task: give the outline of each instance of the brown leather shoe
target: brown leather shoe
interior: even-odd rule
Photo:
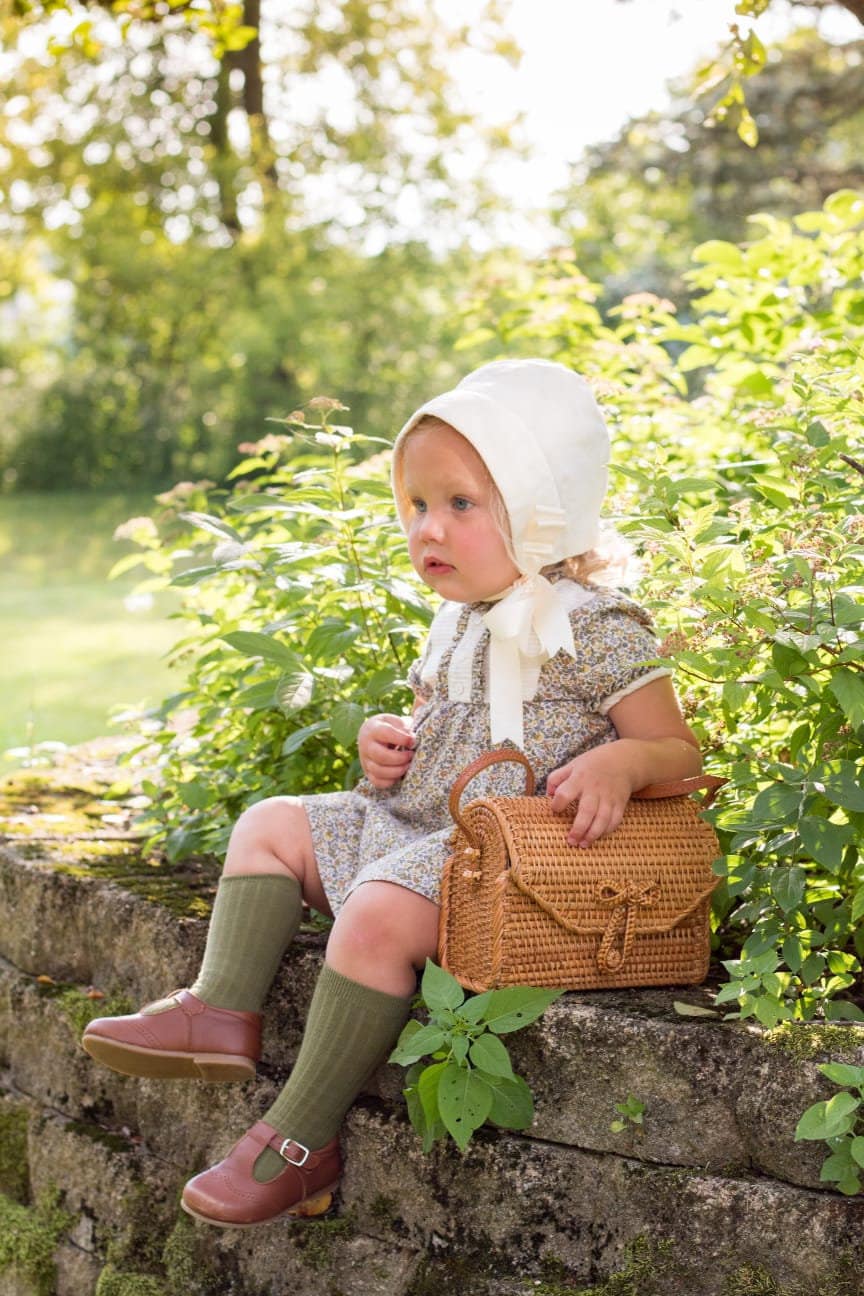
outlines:
[[[259,1013],[233,1011],[207,1005],[188,990],[181,989],[129,1016],[97,1018],[89,1023],[82,1038],[82,1046],[89,1055],[121,1074],[158,1078],[196,1078],[212,1081],[247,1080],[255,1075],[255,1064],[260,1056],[261,1018]]]
[[[186,1184],[181,1201],[182,1208],[197,1219],[222,1227],[249,1227],[274,1221],[285,1216],[306,1217],[321,1214],[329,1208],[342,1169],[337,1137],[318,1150],[311,1150],[285,1137],[264,1121],[258,1121],[235,1145],[223,1161],[196,1176]],[[254,1164],[266,1147],[272,1147],[284,1160],[285,1168],[267,1183],[257,1183],[253,1176]]]

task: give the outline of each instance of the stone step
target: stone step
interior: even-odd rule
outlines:
[[[436,1290],[457,1296],[512,1296],[539,1286],[544,1293],[567,1296],[616,1274],[620,1283],[603,1291],[713,1296],[787,1292],[802,1296],[861,1296],[860,1242],[864,1205],[754,1177],[708,1175],[506,1134],[482,1133],[463,1156],[443,1148],[424,1158],[406,1122],[372,1100],[356,1106],[347,1120],[344,1140],[345,1174],[334,1212],[319,1221],[282,1221],[258,1230],[222,1231],[195,1223],[176,1207],[185,1173],[128,1135],[47,1113],[18,1094],[1,1105],[27,1116],[27,1161],[34,1228],[50,1235],[47,1205],[61,1188],[61,1239],[54,1255],[58,1278],[46,1287],[44,1266],[34,1276],[25,1262],[0,1276],[0,1296],[90,1296],[103,1273],[150,1276],[153,1296],[273,1296],[339,1291],[345,1296],[423,1296]]]
[[[646,990],[568,994],[552,1006],[537,1025],[508,1038],[516,1069],[530,1084],[536,1101],[535,1137],[591,1150],[633,1155],[646,1162],[734,1171],[756,1170],[793,1184],[821,1189],[822,1145],[794,1140],[795,1125],[806,1107],[836,1091],[817,1069],[828,1058],[864,1064],[864,1027],[789,1025],[771,1033],[743,1023],[680,1016],[672,1005],[679,1000],[710,1008],[710,992]],[[58,1073],[50,1094],[67,1096],[70,1114],[87,1115],[93,1065],[77,1053],[76,1032],[97,1012],[126,1011],[194,979],[206,935],[206,920],[174,917],[167,909],[110,883],[55,872],[50,857],[23,861],[7,848],[0,848],[0,951],[17,973],[29,974],[34,993],[26,994],[27,977],[18,983],[7,1024],[16,1075],[27,1090],[33,1038],[51,1040],[42,1074]],[[265,1009],[264,1077],[281,1078],[292,1065],[322,953],[321,937],[306,934],[290,949]],[[645,1105],[644,1125],[612,1133],[616,1105],[632,1094]],[[371,1090],[395,1105],[401,1103],[402,1068],[386,1066],[379,1071]],[[85,998],[87,986],[95,986],[108,996],[106,1008]],[[39,990],[35,976],[73,983]],[[72,1078],[81,1075],[76,1109]],[[107,1098],[99,1109],[110,1115]],[[58,1016],[68,1024],[58,1032]]]
[[[536,1025],[507,1038],[516,1067],[536,1094],[536,1120],[527,1135],[481,1130],[463,1157],[451,1144],[424,1157],[406,1118],[400,1068],[383,1065],[345,1123],[345,1178],[334,1214],[325,1220],[228,1233],[191,1223],[176,1207],[184,1179],[220,1157],[269,1104],[291,1067],[323,950],[323,937],[307,930],[290,949],[267,1003],[264,1056],[256,1081],[238,1086],[123,1078],[93,1063],[80,1049],[80,1032],[91,1015],[127,1010],[194,978],[206,935],[206,921],[196,915],[216,880],[214,871],[156,869],[128,853],[128,842],[106,843],[106,857],[88,827],[68,849],[38,832],[0,849],[0,1089],[7,1094],[0,1117],[0,1178],[22,1160],[15,1138],[26,1128],[27,1188],[17,1179],[3,1189],[27,1203],[25,1213],[44,1238],[51,1192],[70,1217],[56,1233],[57,1292],[12,1263],[0,1268],[0,1296],[92,1296],[192,1296],[320,1296],[430,1296],[443,1290],[456,1296],[584,1295],[586,1288],[635,1296],[864,1296],[860,1248],[864,1200],[844,1198],[819,1185],[823,1146],[793,1141],[803,1108],[835,1091],[818,1071],[819,1060],[833,1058],[864,1063],[864,1030],[855,1026],[794,1026],[771,1032],[714,1017],[681,1017],[675,1000],[711,1008],[709,990],[590,993],[563,996]],[[616,1104],[632,1094],[644,1104],[644,1124],[612,1132]],[[23,1208],[3,1207],[14,1224]]]
[[[0,1114],[23,1113],[27,1123],[27,1163],[31,1208],[31,1229],[51,1241],[48,1205],[62,1184],[62,1213],[67,1219],[55,1257],[56,1275],[52,1280],[41,1263],[37,1271],[26,1253],[15,1268],[0,1272],[0,1296],[14,1291],[22,1296],[91,1296],[100,1280],[113,1291],[140,1293],[141,1278],[150,1275],[146,1296],[266,1296],[336,1289],[346,1296],[401,1296],[422,1260],[421,1248],[360,1231],[347,1213],[335,1211],[319,1220],[280,1222],[264,1229],[222,1231],[198,1224],[177,1207],[186,1174],[127,1136],[43,1112],[19,1095],[0,1104]]]

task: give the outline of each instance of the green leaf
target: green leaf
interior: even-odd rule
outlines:
[[[195,512],[184,512],[179,515],[184,520],[190,522],[194,526],[222,539],[229,539],[237,543],[243,544],[243,537],[232,527],[222,520],[211,515]]]
[[[854,838],[854,831],[850,824],[837,824],[823,818],[804,817],[799,825],[799,832],[803,845],[814,860],[825,865],[831,872],[836,872],[840,869],[845,848]]]
[[[556,1000],[563,994],[563,990],[542,989],[530,987],[509,987],[491,992],[487,1008],[483,1017],[489,1029],[496,1034],[508,1033],[522,1028],[532,1023]]]
[[[771,1029],[781,1021],[786,1020],[791,1016],[791,1012],[783,1002],[773,995],[760,995],[755,999],[754,1008],[755,1015],[760,1024],[767,1029]]]
[[[480,994],[468,997],[459,1008],[458,1013],[459,1017],[467,1023],[473,1025],[478,1023],[486,1012],[492,991],[487,991]]]
[[[846,1021],[858,1023],[864,1022],[864,1012],[853,1003],[841,1000],[826,1000],[823,1010],[827,1021]]]
[[[825,1138],[836,1137],[847,1132],[852,1128],[861,1102],[852,1094],[844,1090],[830,1098],[825,1105],[824,1118],[827,1132]]]
[[[809,954],[800,968],[799,973],[805,985],[810,986],[816,983],[823,973],[825,966],[825,961],[824,956],[814,951]]]
[[[803,951],[800,940],[795,936],[788,936],[784,941],[782,947],[783,960],[792,973],[796,973],[800,970],[804,957]]]
[[[797,818],[801,799],[800,789],[778,782],[762,790],[755,799],[752,809],[752,818],[754,822],[766,824],[785,824]]]
[[[829,684],[829,688],[838,701],[849,723],[856,729],[864,724],[864,680],[859,673],[843,666],[832,674]]]
[[[200,810],[205,809],[216,799],[212,789],[199,782],[193,780],[188,782],[178,784],[177,790],[185,805],[192,809]]]
[[[819,1071],[836,1084],[842,1086],[864,1086],[864,1066],[857,1066],[849,1064],[835,1063],[819,1064]]]
[[[673,1001],[673,1009],[679,1016],[694,1018],[717,1018],[718,1014],[714,1009],[701,1005],[693,1004],[682,1001]]]
[[[252,685],[238,693],[234,700],[237,706],[253,710],[263,710],[276,706],[274,681],[272,679]]]
[[[417,1088],[428,1126],[432,1126],[441,1119],[438,1100],[438,1093],[441,1078],[447,1066],[447,1062],[439,1062],[425,1067],[418,1077]]]
[[[460,1149],[464,1151],[474,1131],[484,1123],[491,1111],[493,1100],[493,1091],[489,1084],[470,1068],[447,1062],[441,1076],[438,1088],[438,1102],[441,1118]]]
[[[271,684],[271,690],[276,703],[283,712],[287,714],[306,706],[311,702],[314,689],[314,676],[306,670],[300,669],[283,673],[280,677],[274,689]]]
[[[365,718],[365,712],[363,707],[355,703],[347,702],[340,702],[333,709],[331,713],[329,727],[333,736],[342,746],[350,748],[355,744],[359,730]]]
[[[864,811],[864,787],[858,768],[850,761],[842,761],[839,765],[839,769],[826,774],[823,781],[826,796],[833,803],[845,809],[856,811]]]
[[[856,1174],[855,1166],[849,1150],[842,1147],[826,1158],[820,1170],[820,1182],[845,1182]]]
[[[451,1038],[450,1044],[452,1057],[456,1062],[461,1064],[466,1060],[471,1042],[468,1036],[464,1035],[457,1035]]]
[[[481,1070],[491,1075],[509,1078],[514,1074],[508,1051],[502,1042],[495,1035],[483,1034],[471,1045],[469,1054],[472,1064]]]
[[[790,865],[778,872],[780,876],[775,876],[771,884],[771,892],[784,913],[788,913],[799,905],[804,895],[806,876],[802,868]]]
[[[864,1167],[864,1136],[859,1135],[852,1139],[850,1146],[851,1156],[858,1166]]]
[[[864,883],[854,893],[851,912],[851,919],[853,923],[858,924],[864,915]]]
[[[826,1102],[822,1101],[811,1106],[803,1113],[796,1126],[794,1137],[795,1141],[810,1140],[824,1140],[827,1136],[827,1122],[825,1114]]]
[[[319,721],[294,731],[284,742],[281,749],[282,755],[289,755],[300,749],[309,738],[328,729],[329,725],[327,721]]]
[[[529,1128],[533,1121],[534,1115],[533,1098],[529,1087],[522,1077],[513,1074],[512,1078],[496,1078],[490,1081],[493,1097],[488,1119],[495,1124],[503,1128],[519,1130]]]
[[[431,960],[427,959],[421,983],[422,997],[429,1010],[433,1012],[448,1008],[452,1010],[458,1009],[463,1003],[465,997],[463,989],[452,975]]]
[[[428,1054],[433,1054],[445,1044],[445,1033],[439,1026],[429,1024],[412,1033],[403,1043],[402,1036],[391,1054],[389,1060],[400,1065],[408,1065]]]
[[[277,664],[285,668],[296,668],[298,658],[288,647],[280,643],[270,636],[259,632],[237,631],[222,636],[223,640],[245,656],[258,657]]]

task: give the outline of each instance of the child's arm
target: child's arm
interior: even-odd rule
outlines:
[[[547,786],[554,811],[563,810],[571,801],[578,800],[578,809],[567,840],[573,846],[585,846],[617,827],[632,793],[649,784],[677,780],[698,774],[701,769],[701,758],[695,736],[684,720],[670,678],[661,676],[624,697],[609,710],[608,714],[618,734],[618,739],[586,751],[549,775]]]

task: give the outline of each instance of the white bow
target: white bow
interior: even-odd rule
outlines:
[[[522,706],[523,700],[523,666],[538,668],[561,650],[575,657],[575,647],[569,616],[552,583],[539,574],[522,578],[482,619],[489,631],[490,718],[491,740],[497,744],[508,738],[522,749],[524,738]]]

